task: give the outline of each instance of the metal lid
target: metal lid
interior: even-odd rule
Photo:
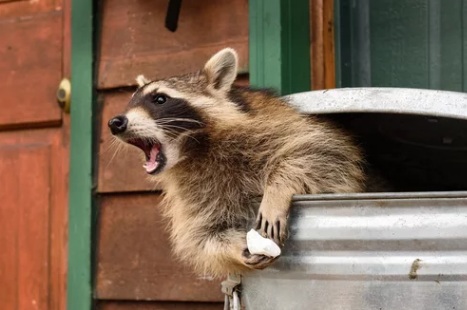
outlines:
[[[301,112],[309,114],[344,113],[367,112],[376,113],[397,113],[423,115],[467,119],[467,94],[465,93],[447,91],[419,89],[397,88],[343,88],[339,89],[322,90],[299,93],[287,96],[286,97],[292,105],[298,108]]]

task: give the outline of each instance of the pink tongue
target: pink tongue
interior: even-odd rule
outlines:
[[[147,160],[145,164],[143,166],[145,169],[147,173],[151,173],[155,171],[157,168],[159,164],[156,160],[156,158],[159,152],[159,150],[158,146],[153,146],[150,152],[149,160]]]

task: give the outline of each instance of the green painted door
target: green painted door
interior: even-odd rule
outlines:
[[[458,91],[465,91],[467,87],[466,72],[467,40],[464,22],[467,22],[467,1],[458,0],[336,0],[336,30],[337,84],[341,87],[404,87],[438,89]]]
[[[310,62],[309,7],[309,0],[250,0],[249,5],[249,46],[250,62],[249,69],[251,85],[264,88],[272,88],[282,95],[309,90],[311,86]]]

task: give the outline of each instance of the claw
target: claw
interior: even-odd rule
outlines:
[[[263,212],[259,211],[256,222],[256,229],[263,237],[267,237],[273,240],[279,245],[283,245],[284,242],[287,236],[286,229],[287,215],[282,217],[280,216],[272,220],[272,222],[270,218],[264,216]]]
[[[258,215],[256,222],[256,230],[259,230],[261,228],[262,222],[262,215],[261,211]]]
[[[281,231],[281,227],[280,229],[281,224],[279,220],[278,219],[275,223],[276,232],[275,236],[277,237],[273,239],[275,240],[274,241],[278,244],[280,244],[282,238]]]

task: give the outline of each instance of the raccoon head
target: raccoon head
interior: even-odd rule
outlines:
[[[146,159],[144,167],[148,174],[157,174],[172,167],[189,156],[186,151],[188,142],[193,143],[192,135],[208,131],[216,123],[224,123],[236,118],[241,114],[240,109],[228,99],[231,88],[237,74],[237,54],[233,49],[227,48],[217,53],[208,60],[203,69],[195,74],[181,76],[155,81],[149,81],[141,75],[137,79],[139,87],[133,95],[124,114],[116,116],[108,122],[112,134],[123,141],[139,148],[144,152]]]

